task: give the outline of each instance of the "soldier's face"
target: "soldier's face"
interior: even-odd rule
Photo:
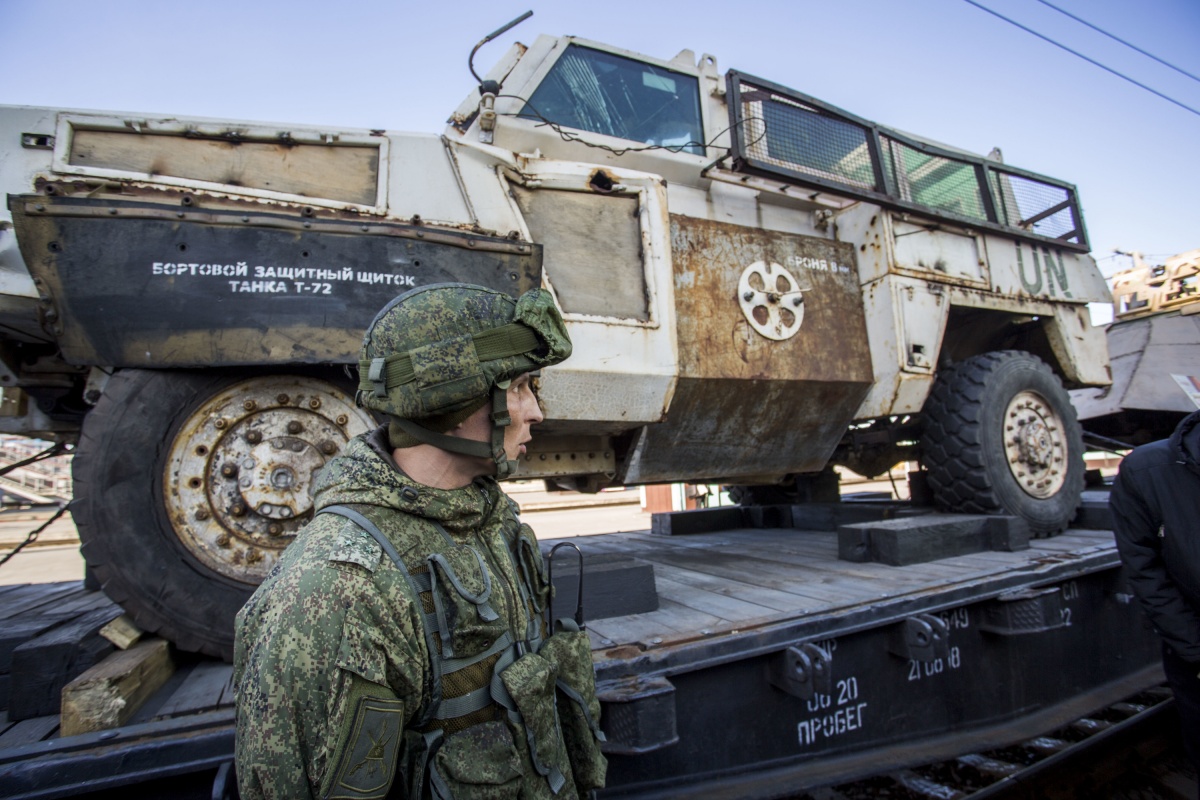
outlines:
[[[513,380],[508,390],[507,403],[512,422],[505,430],[504,442],[507,459],[516,460],[525,453],[526,445],[531,439],[530,426],[541,422],[543,418],[537,399],[533,392],[530,375],[526,374]]]

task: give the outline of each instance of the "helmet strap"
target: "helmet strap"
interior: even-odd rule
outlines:
[[[390,422],[397,426],[405,433],[419,441],[447,451],[463,455],[486,458],[493,458],[493,449],[487,443],[439,433],[424,427],[412,420],[392,417]]]
[[[517,471],[518,461],[508,459],[505,449],[505,431],[512,421],[507,402],[507,391],[512,381],[500,381],[493,387],[491,395],[491,414],[492,428],[490,443],[472,440],[433,431],[412,420],[392,417],[391,422],[412,438],[443,450],[467,456],[488,458],[496,464],[496,478],[501,479],[509,477]]]
[[[492,409],[491,418],[493,423],[491,438],[491,456],[497,467],[496,478],[501,479],[509,477],[517,471],[518,461],[508,459],[505,449],[505,436],[506,428],[511,425],[512,421],[507,402],[507,391],[511,384],[511,380],[504,380],[496,383],[492,390]]]

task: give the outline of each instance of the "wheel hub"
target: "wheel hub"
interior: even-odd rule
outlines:
[[[184,422],[171,445],[164,482],[167,513],[182,544],[205,565],[226,577],[254,585],[262,581],[298,530],[313,516],[312,485],[315,473],[354,436],[373,427],[372,419],[337,388],[321,380],[292,376],[262,376],[230,386],[200,406]]]
[[[310,493],[312,474],[326,462],[320,451],[309,442],[293,437],[277,437],[256,445],[242,463],[238,490],[246,505],[264,517],[281,520],[302,516],[312,509],[312,500]]]
[[[1062,421],[1048,401],[1035,391],[1023,391],[1014,396],[1006,409],[1004,421],[1005,450],[1009,467],[1021,488],[1029,495],[1041,499],[1052,497],[1063,487],[1066,477],[1067,440]]]

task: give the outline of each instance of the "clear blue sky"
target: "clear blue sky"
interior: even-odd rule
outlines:
[[[250,0],[0,0],[0,103],[41,105],[434,132],[473,85],[465,60],[475,41],[530,7],[536,15],[482,50],[476,60],[481,74],[515,40],[530,42],[538,33],[573,34],[665,59],[685,48],[715,56],[721,69],[735,68],[798,89],[878,122],[982,154],[1001,146],[1006,162],[1072,182],[1079,187],[1094,253],[1107,274],[1128,266],[1128,259],[1109,257],[1115,246],[1162,258],[1200,245],[1200,116],[1161,100],[960,0],[795,0],[791,2],[656,2],[652,0],[458,2]],[[1200,1],[1186,0],[1052,0],[1055,4],[1196,75],[1200,75]],[[1200,84],[1144,57],[1033,0],[980,0],[986,5],[1200,110]]]

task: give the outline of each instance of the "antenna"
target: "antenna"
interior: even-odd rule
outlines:
[[[476,53],[482,46],[506,32],[533,15],[533,11],[529,10],[520,16],[486,36],[475,45],[470,54],[468,61],[468,66],[471,73],[481,85],[484,81],[476,72],[473,66],[473,59]]]
[[[471,73],[479,83],[480,100],[478,113],[479,117],[479,138],[481,142],[489,144],[493,143],[496,123],[495,100],[501,89],[500,82],[481,79],[475,71],[473,65],[473,59],[476,53],[483,45],[496,38],[534,14],[530,10],[483,38],[472,50],[468,60],[468,65]]]

